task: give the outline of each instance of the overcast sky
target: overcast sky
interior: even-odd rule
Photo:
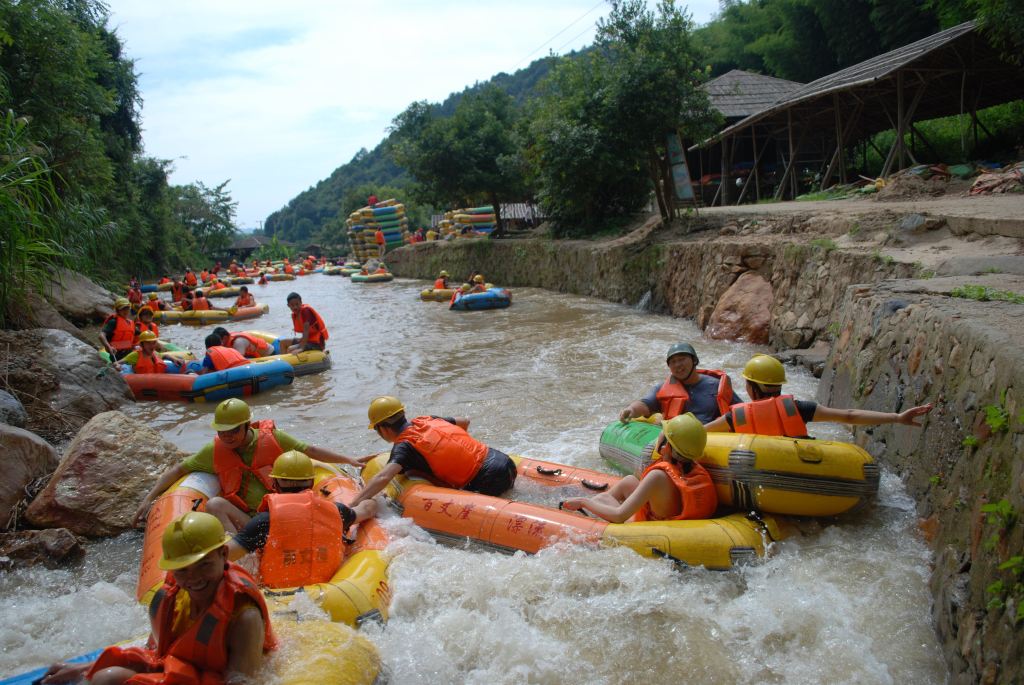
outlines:
[[[442,101],[451,93],[501,72],[512,73],[551,51],[561,54],[592,43],[597,19],[607,15],[609,4],[595,0],[518,0],[509,3],[484,0],[394,0],[390,2],[223,0],[109,0],[112,21],[139,73],[146,154],[174,161],[173,183],[200,181],[212,187],[230,178],[229,190],[238,203],[237,222],[244,229],[257,228],[265,217],[351,159],[360,148],[372,149],[381,141],[391,120],[414,100]],[[694,0],[688,6],[696,23],[706,23],[719,6],[717,0]]]

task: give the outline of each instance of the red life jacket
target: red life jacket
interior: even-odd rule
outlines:
[[[310,325],[308,338],[308,342],[320,345],[323,345],[329,337],[325,324],[321,316],[309,305],[303,304],[298,312],[292,312],[293,330],[301,335],[303,331],[303,313],[310,312],[315,316],[315,322]]]
[[[142,295],[141,291],[133,288],[134,289],[129,289],[127,297],[130,303],[137,305],[141,304],[142,300]]]
[[[218,345],[207,349],[207,354],[211,361],[216,371],[223,371],[232,368],[244,365],[249,364],[249,360],[235,349]]]
[[[258,511],[270,511],[270,528],[260,559],[260,580],[264,585],[274,588],[294,587],[329,581],[340,567],[345,555],[343,540],[343,522],[337,506],[311,489],[295,494],[267,494],[262,501]]]
[[[683,383],[676,380],[673,376],[669,375],[659,389],[656,394],[664,420],[668,420],[685,412],[689,399],[689,394]],[[716,396],[719,413],[724,414],[728,412],[731,400],[733,396],[731,382],[727,374],[719,370],[696,369],[699,374],[719,378],[719,384]]]
[[[437,478],[454,488],[462,488],[476,476],[489,451],[488,446],[471,437],[465,430],[444,420],[430,417],[416,417],[400,434],[398,440],[407,442],[422,455]]]
[[[183,299],[184,293],[184,284],[176,280],[172,285],[172,300],[175,302],[179,302]]]
[[[168,277],[164,277],[160,279],[159,284],[162,284],[169,283],[172,281]]]
[[[204,297],[193,296],[192,301],[192,311],[200,311],[211,310],[211,306],[208,300]]]
[[[125,682],[131,685],[222,685],[228,663],[228,630],[241,599],[248,599],[260,610],[264,624],[263,650],[267,652],[277,648],[277,639],[273,631],[265,601],[253,578],[239,566],[229,562],[210,607],[193,621],[182,634],[174,636],[176,594],[181,591],[170,573],[151,601],[150,610],[157,633],[156,640],[152,634],[146,648],[107,647],[87,673],[87,679],[104,669],[119,666],[140,672]]]
[[[135,340],[135,332],[134,325],[131,321],[120,316],[115,313],[107,317],[104,323],[104,328],[111,319],[116,319],[115,328],[108,342],[115,351],[120,351],[129,350],[134,346]]]
[[[242,332],[244,333],[235,333],[229,334],[229,340],[226,346],[234,349],[234,344],[236,340],[243,339],[247,341],[247,347],[243,355],[248,358],[253,358],[265,356],[272,351],[272,346],[266,341],[261,338]]]
[[[293,274],[294,272],[294,267],[290,264],[285,264],[283,268],[284,273],[289,274]]]
[[[205,283],[210,279],[210,274],[207,270],[203,270],[200,274],[199,277],[202,282]]]
[[[198,281],[196,276],[193,272],[189,271],[184,275],[185,282],[188,286],[193,287],[197,285]]]
[[[154,322],[147,323],[140,321],[136,321],[134,329],[134,338],[133,342],[137,345],[139,336],[143,331],[151,331],[159,338],[159,330],[158,325]]]
[[[438,278],[435,282],[433,288],[437,290],[443,289],[447,289],[447,284],[446,279],[442,278]]]
[[[251,293],[243,293],[238,296],[235,303],[235,307],[252,306],[256,304],[254,297]]]
[[[378,229],[375,233],[375,241],[377,245],[384,245],[386,241],[384,235],[382,231]]]
[[[162,374],[167,372],[166,363],[155,353],[151,356],[146,356],[140,348],[138,351],[138,359],[134,366],[134,373],[139,374]]]
[[[237,452],[223,443],[219,436],[214,437],[214,469],[221,486],[221,496],[243,511],[251,513],[248,505],[239,494],[243,484],[243,473],[247,472],[261,483],[267,491],[273,491],[273,484],[269,476],[276,458],[282,454],[283,450],[274,435],[275,424],[271,419],[251,423],[252,428],[257,431],[257,440],[251,465],[246,465]]]
[[[665,519],[657,519],[647,502],[637,513],[636,521],[699,519],[711,518],[717,508],[717,493],[711,477],[705,468],[695,462],[689,472],[684,475],[679,465],[663,460],[659,460],[648,467],[641,476],[641,480],[653,470],[661,470],[665,472],[679,491],[682,508],[678,515]]]
[[[799,412],[792,395],[782,395],[775,397],[736,405],[731,408],[733,429],[737,433],[742,433],[803,438],[808,436],[807,427]]]

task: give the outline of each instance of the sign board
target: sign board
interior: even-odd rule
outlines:
[[[676,199],[680,201],[694,201],[695,197],[684,149],[678,132],[672,132],[667,135],[667,149],[675,190]]]

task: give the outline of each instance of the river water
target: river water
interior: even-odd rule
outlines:
[[[645,559],[627,549],[550,548],[533,557],[437,545],[422,531],[388,511],[384,516],[395,537],[390,579],[394,594],[389,624],[364,628],[379,647],[392,683],[942,683],[949,679],[930,621],[929,552],[917,535],[914,505],[893,473],[883,470],[879,506],[836,522],[806,522],[800,535],[775,545],[765,563],[728,572],[673,568],[669,562]],[[343,278],[314,275],[289,283],[252,286],[259,301],[270,303],[270,314],[244,327],[283,333],[291,327],[285,297],[295,289],[324,316],[330,331],[334,369],[250,399],[256,418],[271,418],[292,435],[357,456],[388,448],[366,425],[366,405],[376,394],[397,394],[412,413],[470,416],[474,436],[506,452],[605,470],[597,449],[601,430],[629,402],[665,376],[664,351],[676,340],[693,341],[705,367],[726,369],[737,384],[741,367],[757,347],[703,340],[693,323],[604,302],[532,289],[516,289],[512,308],[486,312],[450,312],[444,304],[418,301],[423,282],[399,279],[391,284],[356,285]],[[142,534],[133,533],[91,545],[83,565],[69,570],[0,572],[0,677],[146,632],[145,612],[131,600]],[[195,450],[210,439],[213,405],[148,403],[127,408],[184,450]],[[210,328],[162,327],[162,337],[199,351]],[[793,394],[813,399],[818,381],[801,369],[787,369]],[[811,431],[820,438],[849,439],[844,429],[816,424]]]

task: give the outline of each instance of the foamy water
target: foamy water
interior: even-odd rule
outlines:
[[[929,620],[928,551],[917,535],[914,508],[897,478],[883,469],[879,506],[836,522],[803,522],[800,535],[774,545],[766,562],[729,573],[675,568],[670,562],[645,559],[627,549],[590,549],[562,544],[530,557],[439,545],[415,526],[389,512],[384,516],[395,537],[390,582],[395,594],[388,625],[362,629],[377,643],[392,683],[942,683],[948,676]],[[422,281],[360,286],[338,277],[315,276],[256,289],[257,299],[271,303],[271,314],[244,327],[282,333],[290,327],[284,295],[295,289],[326,318],[334,369],[251,399],[257,418],[270,417],[291,434],[356,456],[388,447],[366,428],[365,411],[370,398],[385,393],[401,396],[411,412],[471,416],[474,436],[508,452],[609,471],[596,450],[601,430],[629,402],[665,376],[664,350],[679,339],[695,343],[703,366],[728,370],[735,383],[754,346],[704,341],[691,322],[645,314],[628,307],[532,289],[516,289],[512,308],[491,312],[450,313],[443,304],[418,302]],[[70,570],[0,573],[0,677],[146,632],[145,612],[132,599],[141,535],[131,534],[91,546],[86,563]],[[211,406],[149,403],[128,409],[184,449],[196,449],[211,438]],[[199,349],[210,328],[162,327],[163,337]],[[791,393],[813,399],[817,381],[801,369],[788,369]],[[849,439],[843,428],[817,425],[812,432],[821,437]]]

